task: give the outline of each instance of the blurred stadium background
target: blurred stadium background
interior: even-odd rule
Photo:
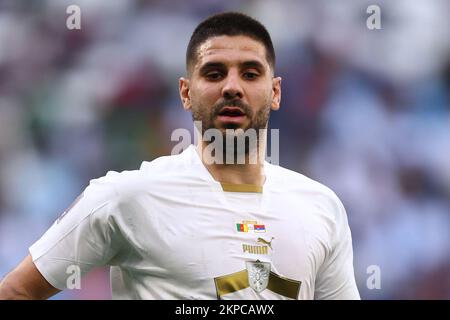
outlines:
[[[29,1],[25,0],[0,0],[0,275],[6,274],[26,255],[29,248],[88,184],[90,179],[102,176],[109,170],[121,171],[138,168],[142,160],[150,160],[169,153],[176,142],[170,142],[170,133],[176,128],[192,129],[190,114],[183,112],[178,95],[178,77],[183,76],[185,49],[194,27],[209,14],[227,10],[243,11],[262,21],[272,34],[277,54],[277,74],[283,77],[282,110],[272,114],[271,128],[280,128],[280,164],[326,184],[338,194],[346,206],[353,235],[355,272],[361,296],[365,299],[450,299],[450,2],[446,0],[419,0],[251,1],[192,0],[188,1],[72,0]],[[60,293],[53,299],[110,299],[108,270],[99,268],[83,279],[82,289]],[[366,9],[371,3],[381,6],[381,30],[368,30]],[[81,30],[68,30],[66,9],[71,3],[81,7]],[[367,288],[367,268],[372,265],[380,266],[381,290]]]

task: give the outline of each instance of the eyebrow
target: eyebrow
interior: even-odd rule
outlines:
[[[209,70],[214,69],[226,69],[227,67],[225,63],[221,62],[217,62],[211,61],[213,62],[208,62],[201,66],[199,70],[199,73],[203,73]],[[241,63],[239,63],[239,67],[243,69],[252,68],[253,68],[257,69],[261,71],[265,70],[265,69],[264,65],[260,62],[256,60],[251,60],[249,61],[245,61]]]

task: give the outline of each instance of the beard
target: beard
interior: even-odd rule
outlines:
[[[240,100],[235,99],[231,100],[224,100],[215,104],[211,109],[200,104],[193,104],[192,109],[192,117],[193,121],[200,121],[202,125],[202,137],[205,137],[205,132],[209,129],[216,129],[221,131],[223,144],[222,148],[223,156],[228,158],[233,157],[235,163],[240,156],[245,156],[252,152],[257,151],[260,144],[260,129],[266,129],[268,123],[270,112],[270,103],[268,102],[260,108],[254,113],[251,107]],[[240,125],[235,123],[228,123],[221,127],[217,127],[214,122],[224,106],[232,106],[240,108],[250,120],[249,124],[244,128],[240,128]],[[249,141],[252,139],[244,137],[250,130],[255,132],[256,136],[256,141]],[[232,129],[233,133],[230,135],[227,129]],[[209,144],[214,142],[214,138],[210,141],[205,142]],[[238,142],[243,139],[243,144]]]

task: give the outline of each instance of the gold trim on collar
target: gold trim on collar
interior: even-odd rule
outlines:
[[[225,183],[221,182],[221,184],[223,191],[228,192],[236,192],[257,193],[262,193],[263,191],[263,187],[261,186],[250,184],[239,184]]]

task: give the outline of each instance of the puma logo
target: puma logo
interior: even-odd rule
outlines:
[[[272,236],[270,241],[268,241],[260,237],[258,237],[257,242],[259,242],[265,244],[269,246],[272,251],[273,249],[271,245],[272,241],[273,241],[274,237],[273,238]]]

